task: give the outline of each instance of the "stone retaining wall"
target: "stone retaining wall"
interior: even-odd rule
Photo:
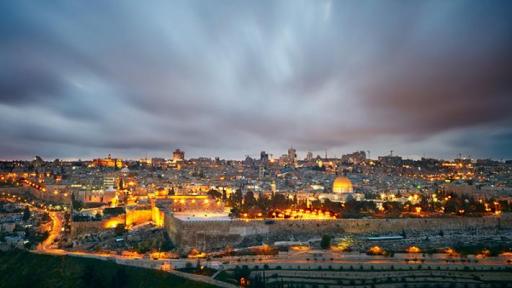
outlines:
[[[361,233],[374,233],[378,234],[408,232],[417,232],[430,231],[437,232],[441,230],[465,230],[501,228],[512,228],[512,213],[506,213],[498,217],[463,217],[441,218],[409,218],[387,219],[347,219],[325,220],[277,220],[272,224],[267,224],[262,220],[255,220],[247,221],[241,220],[219,221],[185,221],[178,219],[169,212],[165,214],[164,225],[170,237],[176,245],[184,250],[194,247],[203,250],[222,249],[228,245],[235,246],[239,244],[247,237],[259,235],[263,238],[276,237],[288,241],[291,235],[307,235],[313,237],[320,237],[324,234]]]

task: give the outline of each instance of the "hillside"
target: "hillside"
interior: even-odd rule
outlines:
[[[146,288],[159,287],[187,288],[192,287],[213,287],[208,285],[188,280],[160,271],[119,265],[112,262],[98,260],[64,256],[55,256],[39,255],[17,251],[15,252],[0,253],[0,288],[21,287],[72,287],[76,288],[85,287],[142,287]]]

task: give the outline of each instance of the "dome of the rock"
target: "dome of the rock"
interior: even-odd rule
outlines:
[[[332,192],[337,193],[352,193],[353,191],[353,186],[351,181],[347,177],[339,176],[334,180],[332,187]]]

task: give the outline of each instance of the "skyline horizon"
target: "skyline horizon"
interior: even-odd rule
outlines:
[[[405,160],[412,160],[417,161],[423,159],[431,159],[452,161],[456,159],[489,160],[502,162],[512,160],[512,158],[503,157],[497,158],[481,156],[475,157],[474,155],[459,153],[450,157],[443,157],[432,155],[421,155],[399,154],[400,151],[390,150],[385,153],[375,153],[370,150],[357,149],[349,152],[345,151],[341,152],[326,151],[316,150],[318,151],[296,149],[297,159],[303,161],[306,157],[308,152],[312,152],[314,159],[318,156],[324,160],[326,154],[328,159],[339,159],[344,155],[362,151],[366,153],[366,158],[370,160],[378,160],[378,157],[393,156],[398,156]],[[69,162],[76,161],[91,161],[95,159],[101,159],[106,158],[110,155],[114,159],[120,159],[129,161],[150,160],[154,158],[172,159],[172,154],[174,150],[170,150],[166,153],[148,153],[136,155],[123,154],[123,152],[115,153],[110,153],[94,155],[89,155],[85,157],[60,157],[39,155],[35,154],[30,157],[22,158],[11,158],[13,159],[0,158],[0,161],[33,161],[37,156],[41,157],[44,161],[50,162],[56,160]],[[274,160],[286,155],[287,150],[283,150],[282,153],[273,153],[269,150],[259,150],[258,152],[246,153],[239,157],[224,157],[214,154],[205,154],[193,153],[191,154],[182,148],[172,148],[179,149],[185,153],[185,159],[193,159],[204,158],[225,160],[242,161],[249,157],[258,161],[261,152],[266,152]],[[393,152],[392,156],[390,152]]]

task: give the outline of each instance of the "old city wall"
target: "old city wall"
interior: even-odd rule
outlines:
[[[147,222],[152,221],[153,216],[152,211],[151,209],[139,209],[141,210],[135,209],[127,209],[126,212],[126,226],[129,226],[141,224]]]
[[[75,237],[82,234],[95,233],[97,233],[101,231],[103,227],[102,221],[82,221],[78,222],[72,221],[70,227],[71,228],[70,233],[72,237]]]
[[[126,218],[124,214],[122,215],[114,216],[98,221],[71,221],[70,226],[71,230],[70,231],[72,237],[75,237],[79,235],[85,234],[98,233],[106,229],[112,229],[116,228],[118,224],[126,224]]]
[[[186,250],[193,247],[205,250],[219,249],[230,245],[235,246],[241,243],[244,238],[253,235],[262,235],[266,237],[279,238],[283,240],[289,240],[290,235],[305,235],[311,237],[320,237],[324,234],[359,233],[376,233],[380,234],[389,233],[430,231],[482,229],[497,228],[512,228],[512,216],[510,212],[498,217],[491,217],[473,218],[469,217],[439,218],[413,218],[391,219],[347,219],[325,220],[279,220],[272,224],[266,224],[261,220],[245,221],[241,220],[223,221],[183,221],[170,215],[166,215],[164,224],[172,240],[181,248]]]
[[[55,194],[47,192],[43,192],[34,188],[30,187],[21,186],[19,187],[6,187],[0,188],[0,193],[7,193],[15,195],[20,195],[20,196],[28,194],[37,199],[40,199],[45,201],[49,201],[55,204],[70,204],[71,199],[70,195],[64,197],[63,194]]]
[[[43,193],[43,192],[40,191],[31,187],[27,187],[21,186],[19,187],[4,187],[0,188],[0,193],[7,193],[15,195],[24,195],[28,193],[32,195],[33,197],[37,198],[41,198]]]

